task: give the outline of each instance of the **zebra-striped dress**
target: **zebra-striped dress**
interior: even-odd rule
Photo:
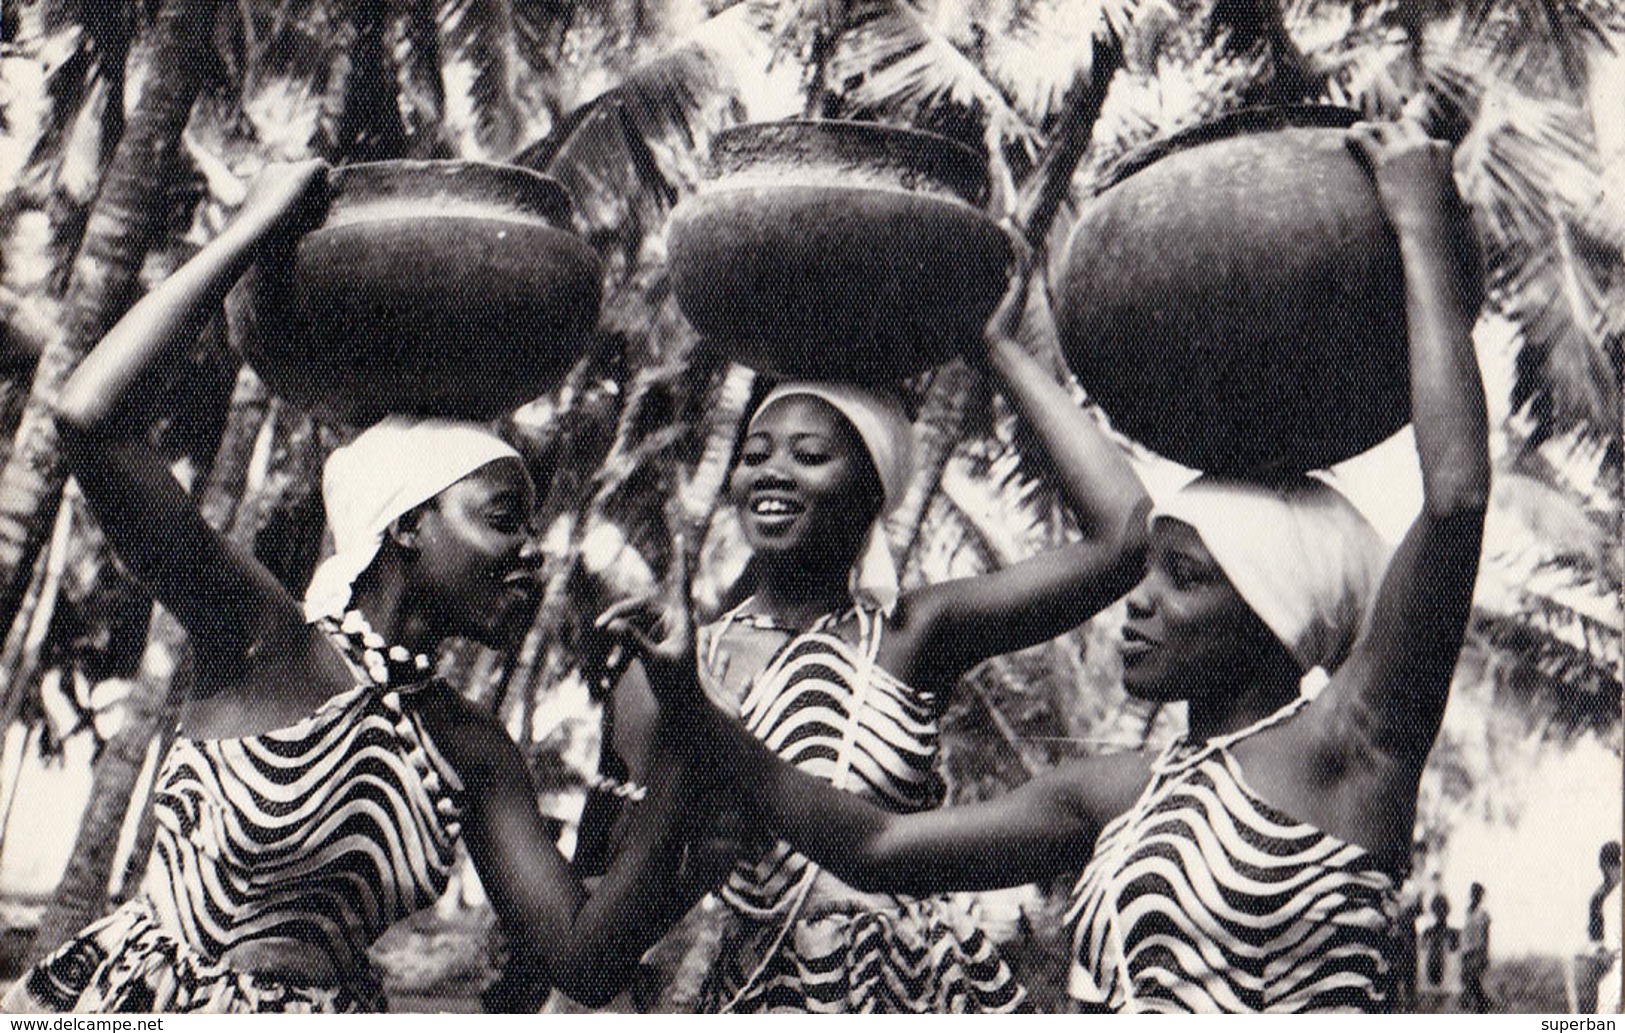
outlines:
[[[0,1006],[5,1011],[106,1012],[383,1011],[383,994],[367,966],[365,950],[390,924],[433,902],[447,885],[461,815],[461,785],[399,694],[362,685],[332,697],[311,716],[285,729],[247,737],[174,743],[155,783],[156,843],[146,892],[89,927],[25,975]],[[314,986],[298,977],[241,971],[226,955],[250,956],[262,944],[282,958],[304,950],[338,985]]]
[[[781,841],[754,862],[738,865],[719,894],[732,917],[703,992],[701,1010],[751,1012],[1002,1012],[1022,1009],[1026,994],[967,908],[942,900],[862,893],[844,884]],[[875,663],[885,620],[879,611],[855,610],[860,642],[854,647],[836,633],[842,615],[830,615],[804,633],[795,634],[747,688],[739,712],[746,727],[792,764],[889,809],[902,813],[930,809],[941,802],[941,783],[935,769],[939,738],[937,695],[904,684]],[[723,634],[731,623],[754,620],[736,612],[706,630],[705,667],[715,687]]]
[[[1384,1010],[1389,961],[1394,952],[1396,881],[1367,851],[1277,811],[1248,787],[1228,745],[1299,710],[1303,701],[1238,734],[1204,744],[1174,743],[1153,766],[1152,780],[1133,808],[1104,827],[1092,860],[1077,884],[1071,919],[1077,923],[1070,991],[1088,1007],[1126,1012],[1284,1012]]]

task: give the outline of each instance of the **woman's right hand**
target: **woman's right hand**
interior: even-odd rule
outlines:
[[[228,232],[241,234],[258,244],[269,244],[292,239],[315,227],[325,215],[327,204],[327,178],[331,167],[322,159],[310,159],[306,161],[270,164],[256,177]]]
[[[669,577],[660,595],[635,597],[612,604],[601,613],[595,622],[595,627],[613,636],[636,653],[643,666],[653,694],[663,709],[679,713],[690,712],[706,704],[707,700],[698,680],[694,625],[689,604],[689,573],[683,558],[685,554],[679,543],[673,551],[677,572]]]

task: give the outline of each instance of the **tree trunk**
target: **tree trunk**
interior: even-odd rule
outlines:
[[[124,727],[106,744],[94,768],[91,796],[67,867],[26,953],[25,963],[32,964],[104,913],[109,881],[123,824],[156,729],[166,713],[166,693],[137,688],[126,698],[127,718]],[[178,658],[169,644],[156,634],[149,642],[140,677],[141,687],[167,685]]]
[[[217,0],[172,0],[155,17],[152,70],[141,99],[111,162],[72,272],[65,332],[41,357],[14,451],[0,474],[0,627],[9,627],[25,594],[33,566],[55,517],[65,476],[50,410],[65,380],[84,354],[126,310],[136,295],[142,261],[164,230],[180,164],[181,137],[209,62]]]

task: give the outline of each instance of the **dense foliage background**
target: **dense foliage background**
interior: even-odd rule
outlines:
[[[563,180],[608,275],[600,332],[564,385],[507,421],[544,486],[548,590],[537,624],[517,656],[466,648],[447,658],[448,673],[510,721],[563,823],[594,755],[596,716],[587,688],[598,659],[581,626],[610,597],[648,584],[675,561],[699,562],[699,604],[713,611],[749,572],[720,488],[757,377],[694,336],[672,304],[663,266],[663,220],[699,178],[710,137],[735,122],[814,114],[916,125],[985,147],[996,174],[995,208],[1017,219],[1044,256],[1059,253],[1077,205],[1098,190],[1104,168],[1133,146],[1230,109],[1260,103],[1330,101],[1387,119],[1409,111],[1458,144],[1457,174],[1488,250],[1491,294],[1477,333],[1495,415],[1496,488],[1482,580],[1454,703],[1426,782],[1420,831],[1446,884],[1477,876],[1490,884],[1492,908],[1568,856],[1581,884],[1593,878],[1597,820],[1563,817],[1548,806],[1587,789],[1617,835],[1620,784],[1620,349],[1625,320],[1625,54],[1625,12],[1604,0],[751,0],[4,0],[0,12],[0,670],[0,891],[49,905],[0,911],[14,941],[49,947],[138,882],[150,837],[144,794],[188,674],[182,634],[117,567],[63,475],[46,407],[75,362],[141,291],[173,269],[223,225],[264,163],[316,154],[336,163],[411,156],[515,160]],[[316,470],[343,433],[282,406],[233,355],[224,318],[204,334],[155,434],[190,478],[204,510],[298,589],[321,549]],[[907,581],[995,568],[1064,538],[1067,521],[1025,457],[1020,431],[974,372],[955,362],[913,382],[924,463],[890,529]],[[956,796],[983,795],[1079,750],[1132,747],[1167,734],[1180,719],[1125,700],[1117,686],[1111,612],[1065,638],[974,671],[955,704],[945,773]],[[1348,477],[1379,507],[1405,509],[1410,459],[1402,442]],[[698,556],[670,556],[671,522],[688,524]],[[1504,887],[1468,864],[1482,850],[1498,851]],[[1525,946],[1540,949],[1538,884]],[[1176,476],[1142,453],[1153,484]]]

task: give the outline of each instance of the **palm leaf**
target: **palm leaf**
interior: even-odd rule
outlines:
[[[841,112],[964,136],[967,116],[992,155],[1012,150],[1034,160],[1040,141],[1038,130],[1014,107],[1002,91],[949,37],[926,21],[906,0],[868,0],[853,4],[847,21],[831,50],[827,68],[828,88],[837,97]]]
[[[446,115],[444,129],[459,154],[477,159],[509,155],[521,141],[532,135],[526,128],[518,97],[517,74],[519,63],[516,21],[512,0],[445,0],[439,6],[440,77],[446,88]],[[549,112],[541,111],[545,123]]]

